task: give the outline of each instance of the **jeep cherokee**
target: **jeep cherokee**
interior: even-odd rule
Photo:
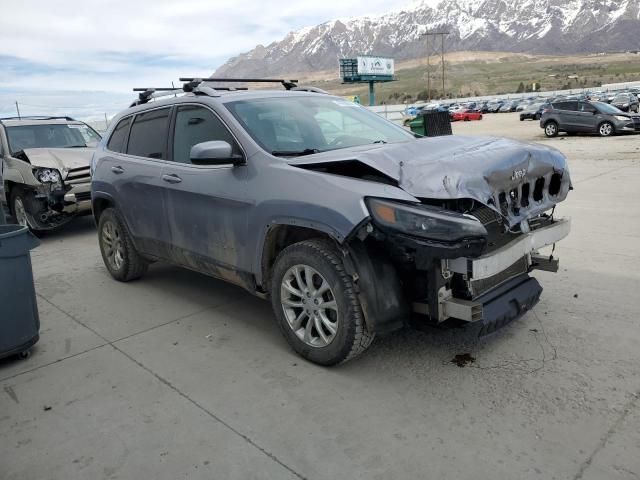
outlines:
[[[480,334],[490,333],[535,306],[543,288],[528,274],[535,269],[557,271],[558,260],[537,251],[564,238],[569,233],[570,221],[553,216],[556,204],[564,200],[572,186],[565,156],[554,149],[505,139],[453,136],[422,139],[351,101],[284,83],[287,91],[216,89],[210,79],[185,84],[185,94],[162,100],[150,89],[128,109],[118,115],[95,154],[92,183],[93,210],[99,233],[99,244],[106,268],[116,280],[127,281],[142,277],[151,261],[163,260],[234,283],[270,301],[280,327],[289,344],[302,356],[324,366],[347,361],[367,349],[376,335],[400,328],[412,318],[435,324],[467,322],[481,324]]]

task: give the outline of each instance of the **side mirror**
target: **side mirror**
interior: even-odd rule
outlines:
[[[190,160],[195,165],[240,165],[244,163],[244,158],[240,155],[234,155],[230,144],[225,141],[207,141],[192,146],[190,153]]]

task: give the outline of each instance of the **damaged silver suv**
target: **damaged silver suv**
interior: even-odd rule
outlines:
[[[6,202],[17,223],[28,227],[36,233],[54,229],[63,225],[76,216],[91,213],[90,184],[90,162],[95,148],[101,139],[100,135],[87,124],[68,117],[28,117],[0,118],[0,152],[4,166],[5,197],[0,200],[0,204]]]
[[[378,334],[389,332],[417,319],[432,324],[477,324],[484,335],[523,315],[537,303],[543,288],[528,274],[535,269],[557,271],[558,260],[537,251],[564,238],[569,233],[570,221],[554,216],[555,206],[567,197],[572,185],[565,157],[555,149],[498,138],[460,137],[419,138],[358,105],[284,80],[285,91],[245,91],[215,86],[214,80],[183,79],[185,95],[160,100],[161,91],[150,89],[117,118],[96,151],[92,184],[93,211],[99,227],[99,245],[107,269],[116,280],[127,281],[142,277],[151,261],[163,260],[234,283],[271,302],[280,327],[289,344],[302,356],[321,365],[332,365],[349,360],[364,351]]]

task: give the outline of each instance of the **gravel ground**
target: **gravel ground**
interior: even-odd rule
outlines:
[[[366,355],[341,367],[327,369],[308,364],[292,353],[278,331],[268,304],[234,287],[201,275],[158,263],[142,281],[124,285],[111,280],[102,264],[91,219],[80,219],[64,231],[47,236],[33,255],[43,337],[27,361],[0,361],[0,478],[5,479],[299,479],[570,479],[615,480],[640,478],[640,297],[640,212],[626,209],[632,199],[640,200],[640,136],[545,139],[536,122],[519,122],[516,115],[504,114],[454,126],[457,134],[503,135],[553,146],[569,156],[575,190],[555,213],[573,218],[573,233],[555,250],[562,262],[559,274],[536,273],[545,288],[540,304],[530,313],[489,338],[478,340],[471,330],[404,330],[377,340]],[[450,360],[467,354],[476,360],[461,368]]]

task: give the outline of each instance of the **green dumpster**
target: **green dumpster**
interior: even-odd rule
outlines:
[[[418,134],[422,136],[426,136],[425,121],[423,120],[425,120],[424,116],[417,116],[417,117],[409,122],[409,126],[412,132],[416,134]]]

